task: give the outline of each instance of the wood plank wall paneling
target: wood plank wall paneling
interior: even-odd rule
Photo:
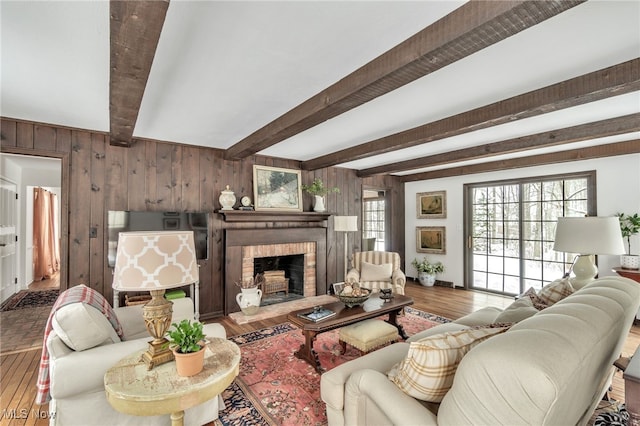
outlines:
[[[1,118],[1,147],[3,152],[31,155],[63,157],[63,192],[61,201],[63,212],[70,219],[62,224],[62,251],[67,254],[68,266],[61,273],[61,286],[65,288],[83,283],[101,292],[110,301],[112,297],[112,271],[106,262],[107,238],[106,222],[108,210],[185,211],[209,211],[209,258],[200,262],[201,294],[200,310],[204,319],[220,316],[224,311],[224,230],[228,228],[288,228],[309,226],[299,222],[227,223],[215,211],[221,207],[218,201],[219,194],[228,184],[239,200],[244,194],[253,198],[253,164],[296,169],[300,169],[297,161],[256,155],[241,161],[224,160],[222,150],[149,140],[137,140],[131,148],[110,146],[106,134],[5,118]],[[317,176],[328,186],[340,188],[340,193],[328,195],[326,209],[334,215],[356,215],[361,218],[361,193],[363,185],[388,189],[391,193],[391,231],[390,250],[398,251],[404,259],[404,189],[400,179],[390,176],[357,177],[355,170],[334,167],[313,171],[302,171],[302,183],[310,184]],[[344,265],[344,236],[333,231],[333,222],[330,218],[327,233],[327,283],[341,281]],[[348,253],[359,250],[361,242],[360,232],[348,236]],[[312,197],[304,193],[303,204],[305,212],[312,210]],[[97,237],[90,238],[91,227],[97,228]]]

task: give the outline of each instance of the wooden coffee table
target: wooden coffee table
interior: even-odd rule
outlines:
[[[305,341],[295,355],[311,364],[320,374],[324,371],[320,364],[318,356],[313,348],[313,344],[318,334],[332,330],[365,320],[378,317],[382,315],[389,314],[387,322],[397,327],[400,336],[404,339],[408,337],[401,325],[397,323],[397,317],[404,307],[414,304],[412,297],[395,294],[391,300],[387,302],[379,298],[379,293],[374,293],[363,305],[350,308],[346,307],[343,303],[336,299],[336,302],[322,305],[323,307],[334,311],[336,315],[324,320],[314,322],[298,317],[298,314],[308,312],[309,308],[297,310],[288,314],[288,320],[297,326],[301,328],[305,337]]]

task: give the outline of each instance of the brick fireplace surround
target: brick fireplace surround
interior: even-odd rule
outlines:
[[[242,246],[242,278],[243,282],[252,278],[254,271],[254,261],[257,258],[270,257],[276,257],[292,255],[304,255],[304,268],[303,281],[304,279],[303,297],[316,296],[316,242],[300,242],[298,243],[291,243],[262,245]]]
[[[226,229],[225,234],[225,315],[239,311],[235,298],[240,291],[235,282],[252,278],[255,258],[304,254],[304,296],[308,297],[327,293],[326,272],[326,227],[313,227],[311,228],[280,228],[258,229]]]

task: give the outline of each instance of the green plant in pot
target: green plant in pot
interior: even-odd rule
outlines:
[[[418,279],[420,283],[424,286],[433,286],[436,278],[436,274],[444,272],[444,266],[440,261],[432,263],[428,261],[428,260],[425,256],[422,260],[414,259],[412,262],[412,266],[417,270],[418,274]]]
[[[617,215],[619,219],[622,236],[626,239],[627,249],[627,254],[621,256],[621,266],[625,269],[639,269],[640,265],[640,256],[631,254],[631,237],[640,233],[640,215],[636,213],[629,215],[622,213],[618,213]]]
[[[325,208],[324,203],[326,195],[333,192],[338,193],[340,192],[339,188],[335,187],[326,187],[320,178],[315,178],[311,185],[306,185],[304,184],[301,186],[302,190],[314,196],[314,211],[319,212],[324,212]]]
[[[176,366],[178,375],[183,376],[191,376],[199,373],[203,369],[204,359],[204,354],[205,336],[203,332],[203,324],[197,321],[192,322],[188,319],[184,319],[178,324],[174,323],[168,333],[169,348],[173,351],[176,361]]]

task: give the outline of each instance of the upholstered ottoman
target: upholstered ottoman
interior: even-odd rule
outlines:
[[[340,328],[339,334],[339,338],[342,348],[343,354],[346,350],[346,343],[365,353],[384,344],[398,340],[399,336],[397,328],[384,320],[370,319]]]

